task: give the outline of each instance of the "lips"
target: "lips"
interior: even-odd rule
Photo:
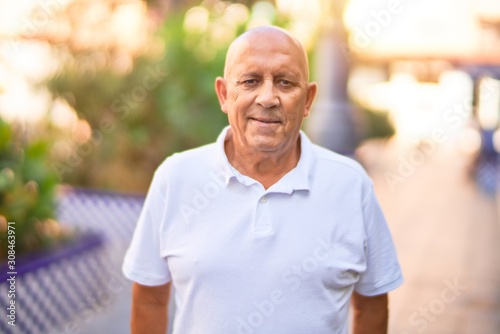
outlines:
[[[282,122],[280,121],[275,119],[267,118],[254,117],[250,117],[250,120],[256,121],[261,123],[270,124],[278,124]]]

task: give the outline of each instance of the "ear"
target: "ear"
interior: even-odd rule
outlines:
[[[304,117],[308,117],[310,113],[310,110],[316,95],[317,91],[317,84],[313,82],[314,83],[308,83],[306,95],[306,100],[304,113]]]
[[[227,88],[226,81],[225,79],[221,77],[217,77],[215,83],[215,89],[221,108],[222,111],[227,114],[227,103],[226,105],[227,99]]]

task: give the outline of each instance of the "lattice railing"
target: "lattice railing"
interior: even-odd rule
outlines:
[[[144,200],[142,196],[127,195],[67,188],[61,192],[58,208],[58,219],[62,224],[76,228],[84,237],[73,243],[70,248],[37,255],[35,259],[32,255],[29,260],[18,259],[16,267],[17,271],[16,282],[16,327],[9,326],[3,310],[3,319],[0,323],[0,333],[13,334],[22,334],[73,333],[103,310],[124,285],[121,281],[120,267],[124,252],[129,242]],[[5,267],[0,272],[0,304],[3,308],[8,302],[7,293],[9,288]]]

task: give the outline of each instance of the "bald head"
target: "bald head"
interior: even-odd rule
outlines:
[[[301,43],[296,38],[292,36],[285,30],[281,28],[273,26],[260,26],[249,30],[242,34],[233,41],[229,47],[227,52],[224,70],[224,77],[227,78],[231,71],[236,61],[238,61],[244,56],[246,51],[250,49],[255,50],[257,53],[259,49],[269,49],[269,47],[275,47],[277,50],[282,49],[286,49],[289,53],[293,54],[295,59],[303,72],[305,81],[309,79],[309,73],[307,55]]]

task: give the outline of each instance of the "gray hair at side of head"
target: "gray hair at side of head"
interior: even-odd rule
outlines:
[[[229,66],[232,62],[235,51],[240,45],[243,42],[252,36],[265,33],[280,33],[287,37],[300,50],[303,57],[304,62],[305,66],[307,80],[309,80],[309,67],[307,54],[301,42],[297,38],[293,36],[286,30],[282,28],[275,26],[261,26],[249,29],[242,34],[237,37],[230,45],[227,51],[224,69],[224,78],[227,78]]]

